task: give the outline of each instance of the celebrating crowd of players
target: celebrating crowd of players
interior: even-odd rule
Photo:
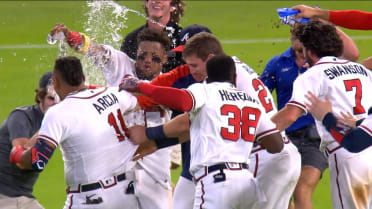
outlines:
[[[359,53],[352,39],[328,21],[344,27],[356,29],[370,29],[372,14],[358,11],[331,11],[299,5],[292,8],[301,11],[297,16],[312,18],[308,23],[294,26],[291,30],[292,46],[284,53],[271,59],[260,77],[254,70],[234,56],[225,55],[220,42],[206,26],[192,25],[182,29],[176,24],[183,13],[183,2],[178,0],[159,1],[149,0],[144,2],[144,7],[150,19],[146,24],[128,35],[122,45],[123,52],[106,45],[95,43],[86,35],[69,29],[63,24],[56,24],[50,34],[64,33],[67,42],[72,49],[91,58],[96,65],[101,68],[107,83],[106,87],[87,85],[80,60],[75,57],[63,57],[56,60],[49,82],[44,81],[40,88],[46,88],[48,82],[61,100],[57,105],[44,99],[48,93],[37,97],[36,114],[28,124],[14,119],[31,115],[31,107],[17,109],[1,127],[0,139],[4,146],[0,173],[4,182],[0,180],[0,208],[42,208],[32,196],[32,187],[37,177],[37,173],[43,170],[58,145],[61,149],[64,163],[67,197],[64,208],[141,208],[146,209],[235,208],[280,209],[293,208],[312,209],[312,194],[325,169],[329,166],[333,209],[372,208],[372,164],[367,162],[372,156],[372,123],[369,115],[372,99],[367,93],[372,87],[371,60],[367,59],[357,64]],[[180,143],[182,147],[182,172],[173,193],[170,184],[170,147]],[[278,111],[271,93],[275,88],[277,92]],[[22,126],[31,130],[27,133],[18,131]],[[39,133],[32,137],[39,128]]]

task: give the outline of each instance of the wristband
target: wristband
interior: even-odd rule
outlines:
[[[158,149],[159,149],[175,145],[179,143],[179,139],[177,138],[163,138],[161,139],[155,139],[154,141]]]
[[[85,54],[88,49],[90,44],[90,40],[88,36],[83,33],[81,33],[81,35],[84,39],[84,46],[78,48],[77,51],[77,52]]]
[[[22,146],[20,145],[18,145],[14,147],[13,148],[11,151],[10,158],[10,162],[12,163],[16,163],[21,164],[21,157],[23,153],[26,149]]]
[[[324,116],[324,117],[322,122],[324,126],[325,126],[328,131],[329,131],[333,128],[335,128],[337,124],[337,120],[335,116],[330,112],[328,113]]]
[[[82,37],[80,33],[75,31],[69,31],[67,39],[67,42],[72,49],[77,50],[82,43]]]
[[[145,130],[147,138],[149,138],[151,140],[162,139],[167,138],[165,134],[163,129],[163,125],[158,126],[154,127],[146,128],[146,130]]]

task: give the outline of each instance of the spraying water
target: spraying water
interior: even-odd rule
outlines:
[[[126,21],[128,20],[127,16],[128,12],[132,12],[142,17],[148,21],[151,21],[163,27],[168,31],[174,32],[174,28],[163,25],[148,18],[145,14],[118,4],[111,0],[106,1],[87,1],[86,11],[84,11],[84,17],[86,20],[83,24],[85,34],[90,37],[90,39],[96,43],[110,45],[115,49],[119,49],[121,45],[122,35],[122,29],[127,28]],[[48,44],[54,44],[59,40],[59,51],[58,56],[65,56],[70,55],[79,57],[82,63],[87,83],[97,85],[105,85],[105,80],[102,71],[98,66],[103,66],[103,63],[93,63],[89,57],[72,52],[68,49],[67,44],[63,41],[65,38],[63,34],[55,34],[54,37],[48,35],[47,40]]]

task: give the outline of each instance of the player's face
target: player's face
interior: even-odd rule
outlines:
[[[309,54],[309,51],[305,49],[307,48],[303,47],[303,50],[305,59],[309,65],[310,67],[314,65],[314,63]]]
[[[136,65],[136,70],[137,76],[141,79],[151,80],[151,79],[155,77],[161,72],[163,64],[166,62],[167,58],[166,52],[162,46],[159,42],[149,41],[142,41],[139,45],[137,52]]]
[[[298,67],[302,67],[304,65],[305,61],[305,59],[303,51],[303,46],[301,42],[297,39],[291,39],[292,44],[292,48],[296,59],[296,63]]]
[[[207,76],[206,69],[206,64],[208,59],[204,61],[200,58],[195,55],[190,55],[192,56],[184,57],[183,56],[184,61],[188,64],[190,71],[191,74],[196,81],[199,82],[203,81]]]
[[[58,97],[55,91],[54,90],[53,86],[49,86],[46,88],[48,88],[46,96],[42,99],[40,101],[40,107],[41,111],[45,114],[46,111],[52,106],[57,103],[58,103]]]
[[[171,6],[171,0],[146,0],[145,2],[145,6],[147,10],[148,14],[149,17],[154,20],[158,21],[161,19],[166,19],[170,18],[170,13],[174,10]]]

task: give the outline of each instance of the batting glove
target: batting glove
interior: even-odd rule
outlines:
[[[139,92],[138,90],[138,86],[142,81],[137,78],[134,77],[130,75],[126,75],[123,79],[119,85],[119,91],[125,90],[131,92]]]

